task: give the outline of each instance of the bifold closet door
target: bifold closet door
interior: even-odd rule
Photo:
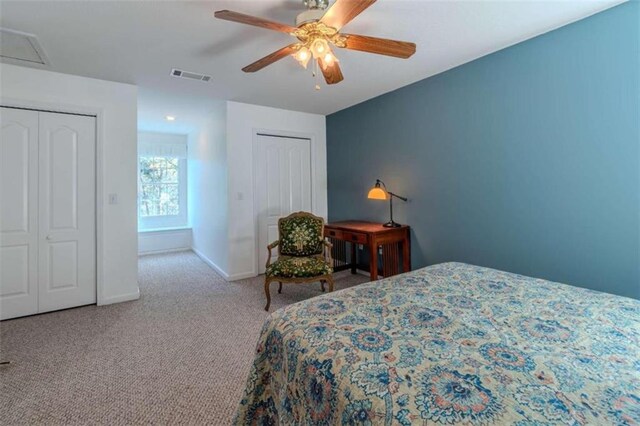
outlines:
[[[4,108],[0,108],[0,319],[4,319],[37,313],[38,309],[38,231],[37,227],[38,215],[38,112]]]
[[[39,294],[38,311],[42,312],[89,304],[96,302],[96,228],[95,195],[96,191],[95,174],[95,117],[39,112],[39,257]]]
[[[0,108],[0,168],[0,320],[87,304],[96,303],[95,136],[95,118],[91,117],[6,108]]]

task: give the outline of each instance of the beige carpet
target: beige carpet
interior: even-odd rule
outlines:
[[[12,361],[9,366],[0,366],[0,425],[28,424],[209,424],[222,425],[230,423],[243,389],[260,328],[267,315],[262,308],[265,302],[261,277],[230,283],[220,277],[190,251],[176,254],[147,256],[140,259],[140,300],[102,307],[90,306],[0,322],[0,359]],[[282,294],[277,294],[277,284],[272,285],[272,310],[320,294],[319,284],[285,285]],[[341,289],[366,281],[365,277],[344,272],[336,275],[336,288]]]

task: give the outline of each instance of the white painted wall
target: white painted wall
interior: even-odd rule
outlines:
[[[187,144],[187,134],[179,134],[158,132],[148,131],[138,131],[138,143],[147,143],[154,144],[152,143],[167,144]]]
[[[220,101],[211,103],[211,110],[202,121],[198,130],[188,136],[188,176],[189,186],[188,191],[190,223],[192,228],[193,238],[193,250],[208,264],[226,278],[228,265],[228,229],[227,174],[228,170],[226,128],[226,102]]]
[[[253,167],[254,163],[253,142],[256,131],[294,136],[303,136],[311,138],[313,162],[311,166],[312,194],[312,213],[327,218],[326,132],[324,115],[304,113],[235,102],[227,102],[226,126],[227,138],[228,182],[228,239],[229,237],[227,272],[229,279],[239,279],[257,275],[257,215],[254,209],[254,182]]]
[[[138,237],[138,254],[142,255],[160,253],[184,250],[190,250],[192,246],[192,233],[191,229],[177,229],[173,230],[147,231],[139,232]]]
[[[111,82],[4,64],[0,64],[0,101],[3,105],[26,106],[71,112],[92,112],[98,114],[97,131],[99,157],[101,161],[97,164],[98,180],[102,184],[97,188],[98,202],[98,285],[97,298],[98,304],[106,304],[139,298],[137,279],[137,187],[136,183],[137,169],[137,86]],[[119,203],[112,205],[108,204],[107,194],[117,194]]]

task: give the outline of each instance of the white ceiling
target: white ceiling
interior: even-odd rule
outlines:
[[[0,5],[0,26],[37,35],[54,71],[139,85],[139,119],[143,127],[157,127],[168,113],[179,117],[169,128],[187,131],[195,116],[206,111],[216,98],[323,114],[331,113],[430,76],[603,10],[621,2],[616,0],[528,1],[462,1],[380,0],[344,28],[345,32],[411,41],[417,43],[417,53],[407,60],[338,49],[337,53],[345,78],[342,83],[315,91],[312,76],[289,57],[254,74],[241,73],[242,67],[291,42],[292,37],[281,33],[215,19],[214,10],[228,9],[287,23],[293,24],[296,14],[304,10],[302,0],[168,1],[15,1],[1,0]],[[173,67],[211,75],[213,81],[206,83],[173,78],[168,75]]]

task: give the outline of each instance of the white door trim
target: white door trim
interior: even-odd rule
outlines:
[[[27,101],[19,99],[2,97],[0,100],[0,106],[34,110],[48,112],[87,115],[94,116],[96,120],[96,162],[95,166],[96,180],[96,294],[97,305],[109,303],[113,303],[111,300],[107,301],[104,295],[104,284],[103,255],[104,251],[103,240],[104,178],[104,157],[103,152],[104,130],[104,110],[100,107],[91,107],[33,101]]]
[[[253,258],[253,269],[250,276],[254,277],[258,275],[259,267],[259,255],[258,250],[262,249],[266,250],[266,247],[262,248],[259,247],[259,231],[258,196],[256,175],[258,160],[257,156],[259,135],[310,140],[310,153],[311,171],[310,175],[311,207],[312,213],[317,214],[317,207],[316,192],[313,187],[317,181],[316,170],[316,160],[315,153],[319,143],[315,134],[298,132],[258,128],[253,128],[252,130],[253,182],[253,221],[254,249],[252,254]]]

